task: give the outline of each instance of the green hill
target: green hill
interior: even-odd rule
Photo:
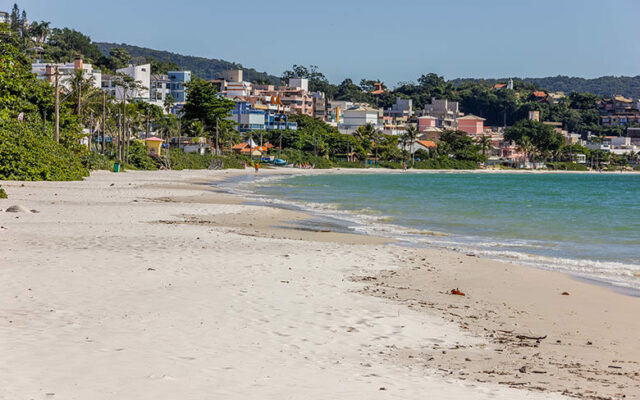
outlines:
[[[244,79],[253,82],[268,82],[272,84],[280,84],[280,78],[251,68],[244,67],[240,64],[223,60],[191,56],[187,56],[175,53],[125,44],[121,44],[101,42],[94,42],[103,55],[108,56],[111,49],[115,47],[120,47],[124,49],[134,58],[141,58],[152,57],[157,60],[178,65],[179,69],[189,70],[196,76],[208,80],[222,77],[222,72],[226,70],[242,68],[244,72]]]
[[[566,93],[577,92],[586,92],[607,97],[617,93],[627,97],[640,98],[640,75],[632,77],[626,76],[606,76],[590,79],[576,77],[560,76],[553,77],[535,78],[513,78],[531,83],[539,87],[549,91],[562,91]],[[449,81],[456,86],[466,81],[479,81],[480,79],[459,78]],[[498,82],[506,82],[508,78],[502,79],[488,79],[483,80],[492,84]]]

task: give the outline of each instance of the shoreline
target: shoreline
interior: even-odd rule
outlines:
[[[223,191],[231,195],[243,197],[246,205],[254,205],[278,208],[311,215],[316,218],[310,225],[317,221],[316,229],[323,229],[323,220],[330,220],[341,221],[346,231],[347,225],[367,226],[360,221],[356,222],[349,217],[349,211],[335,211],[329,215],[322,211],[307,207],[294,201],[287,200],[273,199],[260,194],[256,194],[250,190],[234,190],[229,188],[229,183],[237,189],[246,184],[274,179],[279,180],[302,175],[343,174],[351,174],[351,170],[334,170],[302,170],[302,174],[296,174],[295,170],[288,173],[275,172],[271,170],[265,175],[240,174],[222,181]],[[482,254],[482,250],[471,248],[460,248],[429,241],[417,243],[408,238],[403,239],[395,236],[386,236],[370,231],[351,230],[347,233],[384,238],[395,244],[418,249],[425,248],[437,250],[441,249],[461,254],[471,253],[484,259],[552,272],[558,272],[586,283],[606,288],[621,294],[634,297],[640,297],[640,289],[608,281],[603,278],[580,274],[579,272],[563,270],[563,266],[549,265],[542,261],[526,263],[522,260],[509,257],[491,256]],[[396,170],[384,169],[372,169],[371,173],[385,174],[390,173],[403,173]],[[537,257],[536,255],[524,252],[523,255]],[[450,171],[440,170],[434,173],[446,173]],[[556,256],[549,255],[544,257],[556,259]],[[403,230],[409,229],[402,226],[397,227]],[[465,170],[458,173],[466,173],[471,172]],[[450,233],[441,233],[446,236],[450,236]],[[415,173],[424,173],[421,169]],[[564,261],[574,261],[568,258]],[[462,246],[469,245],[462,242]],[[438,235],[439,231],[432,234]],[[249,195],[250,199],[244,197]],[[476,239],[481,240],[482,236]]]
[[[4,321],[0,322],[0,346],[13,368],[0,367],[0,380],[14,397],[39,396],[47,390],[71,397],[200,398],[205,392],[232,398],[280,398],[285,392],[296,397],[387,398],[391,396],[420,399],[426,393],[455,398],[553,398],[562,393],[583,398],[640,398],[640,351],[636,338],[640,323],[632,318],[640,300],[560,274],[446,251],[385,245],[389,242],[368,235],[292,229],[291,221],[308,220],[308,214],[265,206],[243,205],[244,200],[201,183],[251,171],[97,173],[82,182],[2,182],[11,195],[0,207],[20,202],[41,212],[15,217],[0,212],[5,260],[0,262],[2,282],[9,282],[2,292]],[[516,334],[548,336],[537,343],[529,339],[497,338],[496,332],[513,330]],[[64,359],[68,368],[46,374],[37,373]],[[455,286],[468,294],[464,297],[445,294]],[[121,380],[125,383],[103,391],[107,384]],[[293,385],[293,374],[307,383]],[[200,371],[217,371],[208,380]],[[120,371],[115,367],[127,359],[127,367]],[[278,365],[271,375],[263,367]],[[43,315],[43,306],[55,311]],[[80,367],[100,364],[100,369]],[[195,317],[204,325],[191,324]]]

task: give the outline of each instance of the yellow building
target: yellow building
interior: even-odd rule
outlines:
[[[164,140],[160,138],[156,137],[151,137],[144,140],[149,153],[149,155],[153,156],[162,154],[161,153],[161,147]]]

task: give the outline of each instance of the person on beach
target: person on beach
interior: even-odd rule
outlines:
[[[257,174],[259,171],[259,163],[256,162],[255,165],[255,173]]]

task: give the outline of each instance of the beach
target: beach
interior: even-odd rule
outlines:
[[[16,204],[38,212],[0,213],[0,353],[0,399],[202,399],[363,398],[544,399],[573,397],[595,399],[640,398],[640,322],[637,318],[640,299],[560,273],[501,262],[452,251],[399,246],[388,238],[337,232],[327,229],[299,229],[299,222],[312,218],[307,213],[252,203],[220,189],[218,183],[237,176],[255,174],[249,170],[204,171],[96,172],[81,182],[1,182],[10,199],[0,200],[0,210]],[[315,174],[319,171],[287,170],[287,174]],[[279,170],[260,170],[261,176],[283,172]],[[464,295],[451,295],[451,289],[459,289]],[[332,170],[333,175],[354,171]]]

